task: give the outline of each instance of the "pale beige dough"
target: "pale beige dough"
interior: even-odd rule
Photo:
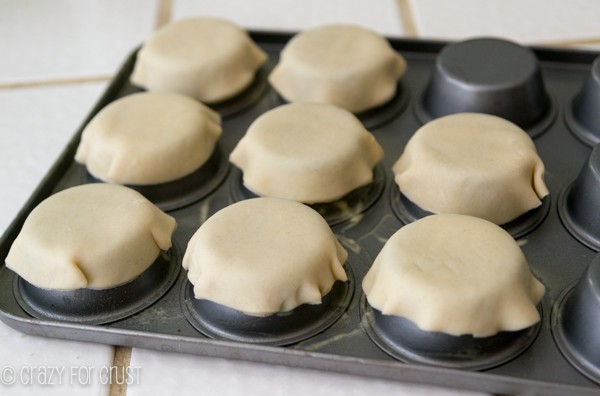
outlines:
[[[81,141],[75,156],[76,161],[86,166],[91,175],[103,181],[121,184],[142,185],[160,184],[182,178],[200,168],[211,157],[221,133],[220,116],[208,107],[186,96],[170,93],[139,93],[123,97],[111,103],[101,110],[88,124],[83,131]]]
[[[265,113],[253,122],[230,156],[230,161],[243,171],[243,184],[257,195],[283,198],[309,203],[333,201],[342,197],[352,190],[370,183],[373,179],[373,167],[383,158],[383,151],[372,134],[368,132],[354,115],[347,111],[332,105],[317,103],[294,103],[278,107]]]
[[[289,102],[308,101],[330,103],[346,109],[354,113],[358,113],[383,104],[396,95],[397,83],[406,71],[406,63],[402,56],[393,50],[387,41],[377,33],[358,26],[348,25],[327,25],[300,33],[292,38],[282,51],[279,62],[269,77],[270,84]]]
[[[161,28],[146,41],[138,53],[134,70],[131,77],[133,83],[153,91],[181,93],[206,103],[215,103],[231,98],[245,89],[254,80],[256,72],[267,60],[267,54],[255,44],[246,32],[233,23],[216,18],[198,17],[173,22]]]
[[[470,215],[486,219],[497,224],[504,224],[541,205],[541,199],[549,193],[544,181],[544,166],[530,137],[516,125],[496,116],[472,113],[461,113],[440,118],[423,125],[411,138],[393,168],[396,183],[406,197],[423,209],[435,213],[454,213]]]
[[[469,216],[452,214],[428,216],[403,227],[388,240],[365,277],[362,285],[369,304],[386,315],[402,316],[412,321],[422,330],[457,335],[469,334],[478,337],[490,336],[502,331],[517,331],[531,326],[541,319],[536,307],[544,293],[544,286],[531,274],[526,260],[518,245],[508,233],[498,226],[485,220]]]
[[[347,258],[347,253],[337,240],[327,224],[316,211],[298,202],[273,198],[255,198],[230,205],[209,218],[197,231],[190,240],[183,261],[183,267],[188,270],[188,278],[194,286],[194,294],[197,299],[206,299],[255,316],[263,316],[292,310],[302,304],[320,304],[323,298],[331,289],[336,280],[346,281],[347,277],[343,265]]]
[[[101,183],[73,187],[54,194],[42,202],[30,213],[6,258],[6,266],[35,286],[46,289],[69,290],[84,288],[97,289],[107,289],[129,282],[146,270],[155,260],[161,251],[171,248],[171,237],[176,227],[175,219],[164,213],[136,191],[123,186]]]

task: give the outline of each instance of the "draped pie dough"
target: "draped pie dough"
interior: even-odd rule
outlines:
[[[219,102],[230,98],[239,93],[254,81],[256,71],[267,61],[267,54],[257,46],[243,29],[227,21],[214,18],[201,17],[176,21],[161,28],[146,41],[138,53],[134,70],[131,77],[132,82],[151,91],[177,92],[207,103]]]
[[[181,178],[195,171],[209,159],[221,134],[220,116],[208,107],[186,96],[170,93],[138,93],[123,97],[111,103],[101,110],[88,124],[85,128],[75,156],[76,161],[86,165],[90,174],[101,180],[120,184],[143,185],[160,184]]]
[[[295,200],[306,203],[330,202],[340,198],[357,188],[373,181],[373,167],[383,158],[383,150],[372,135],[368,132],[354,115],[345,110],[332,105],[317,103],[294,103],[278,107],[265,113],[253,122],[230,156],[230,161],[243,171],[243,183],[249,189],[260,196],[271,196]]]
[[[282,50],[279,62],[268,78],[271,84],[288,102],[307,101],[331,103],[355,113],[359,113],[387,102],[395,95],[398,81],[406,71],[406,63],[402,56],[395,52],[386,40],[377,33],[361,27],[349,25],[327,25],[300,33],[291,39]]]
[[[103,289],[114,287],[131,281],[147,269],[157,258],[161,250],[168,250],[171,246],[171,237],[176,227],[176,220],[163,212],[136,191],[123,186],[100,183],[73,187],[50,196],[38,205],[28,216],[21,231],[15,240],[6,258],[6,266],[35,286],[48,289],[69,290],[82,288]]]
[[[523,253],[512,237],[500,227],[485,220],[469,216],[453,214],[430,215],[403,227],[388,240],[365,277],[362,286],[370,305],[387,315],[402,316],[412,321],[422,330],[448,333],[456,336],[468,334],[478,337],[490,336],[502,331],[515,331],[529,327],[540,320],[536,306],[544,295],[544,287],[531,273]]]
[[[402,154],[393,167],[396,183],[406,197],[423,209],[435,213],[459,213],[483,218],[498,224],[504,224],[541,205],[541,199],[549,193],[544,181],[544,166],[530,137],[515,124],[496,116],[474,113],[460,113],[439,118],[424,125],[411,137]]]
[[[239,202],[222,209],[207,220],[191,238],[183,259],[183,267],[188,270],[188,278],[194,286],[194,294],[197,299],[206,299],[255,316],[263,316],[292,310],[302,304],[320,304],[323,298],[331,289],[336,280],[348,280],[343,265],[347,258],[347,253],[337,240],[324,219],[314,210],[298,202],[273,198],[256,198]]]

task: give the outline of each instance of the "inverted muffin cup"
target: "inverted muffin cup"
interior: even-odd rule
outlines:
[[[266,91],[268,86],[267,79],[268,72],[267,67],[263,65],[260,69],[258,69],[251,84],[239,93],[233,97],[220,102],[213,103],[209,103],[206,105],[218,112],[224,119],[235,115],[245,110],[250,107],[260,99]]]
[[[219,102],[211,103],[203,103],[207,106],[219,113],[220,116],[224,118],[235,116],[249,108],[253,105],[267,92],[268,84],[267,80],[268,72],[268,67],[264,65],[256,71],[253,81],[245,88],[241,92],[230,98]],[[142,92],[146,92],[149,90],[133,84],[123,94],[130,94]]]
[[[396,94],[389,100],[385,103],[371,109],[358,113],[354,114],[361,122],[366,129],[373,129],[384,125],[392,120],[405,109],[409,101],[410,94],[408,88],[402,82],[398,82],[396,90]],[[280,95],[274,91],[272,102],[272,107],[276,107],[290,103]]]
[[[513,238],[517,239],[531,232],[541,224],[549,213],[551,205],[550,194],[541,199],[542,204],[538,207],[531,210],[525,213],[513,220],[500,226],[508,232]],[[390,203],[392,210],[399,220],[406,224],[411,223],[419,219],[434,214],[423,209],[406,197],[400,190],[395,183],[390,190]]]
[[[137,191],[157,206],[164,211],[172,211],[189,205],[205,197],[215,190],[225,179],[229,171],[230,166],[227,158],[222,152],[218,144],[213,153],[205,163],[195,171],[188,175],[176,180],[164,183],[149,185],[126,185]],[[104,181],[96,178],[89,173],[87,169],[83,168],[83,183],[103,183]]]
[[[161,252],[153,264],[135,279],[125,284],[107,289],[96,289],[56,290],[39,288],[31,284],[19,276],[15,276],[13,284],[13,290],[16,300],[23,310],[35,318],[55,320],[84,324],[97,325],[109,323],[125,318],[143,310],[161,298],[175,282],[180,271],[180,260],[178,248],[172,247],[168,252]]]
[[[416,109],[418,118],[424,123],[436,118],[451,114],[466,112],[485,113],[495,115],[511,121],[525,130],[533,137],[543,132],[556,116],[556,107],[546,91],[536,56],[531,50],[509,41],[492,38],[479,38],[446,45],[438,55],[431,79],[417,105]]]
[[[363,186],[351,191],[343,197],[333,202],[309,204],[307,205],[317,211],[327,222],[331,226],[339,224],[349,220],[370,208],[380,197],[385,187],[385,172],[381,164],[377,164],[373,169],[373,181],[367,185]],[[243,185],[243,173],[237,168],[233,168],[230,188],[231,196],[236,202],[248,199],[260,197]]]
[[[600,383],[600,254],[597,254],[589,265],[585,273],[573,287],[567,287],[559,297],[553,308],[551,324],[553,336],[558,347],[568,361],[579,371],[595,382]]]
[[[565,187],[559,196],[558,207],[559,214],[563,224],[572,235],[583,244],[596,251],[600,251],[600,145],[596,145],[585,163],[576,179]]]
[[[519,331],[509,332],[505,331],[489,337],[474,337],[470,335],[455,336],[439,332],[433,332],[421,330],[411,321],[403,317],[391,315],[385,315],[369,305],[364,294],[361,301],[362,325],[370,338],[379,348],[389,355],[401,361],[409,363],[416,363],[440,367],[469,370],[483,370],[503,364],[515,358],[528,348],[536,338],[541,326],[541,321],[530,327]]]
[[[374,108],[365,111],[357,114],[356,115],[367,129],[373,129],[381,126],[391,121],[392,120],[405,109],[409,101],[409,96],[410,96],[408,88],[400,82],[397,85],[397,90],[395,96],[387,102]]]
[[[350,266],[346,264],[345,268],[348,278],[346,282],[336,281],[328,294],[323,296],[321,304],[303,304],[288,312],[283,312],[265,316],[253,316],[232,308],[204,299],[196,299],[193,290],[193,285],[188,281],[183,283],[180,294],[180,303],[185,316],[189,323],[197,330],[206,336],[211,338],[265,345],[280,346],[293,344],[309,338],[325,330],[334,324],[348,308],[354,291],[354,276]]]
[[[593,63],[589,74],[582,87],[573,100],[570,107],[566,110],[566,120],[572,132],[581,140],[589,146],[593,146],[600,143],[600,103],[600,56],[598,56]]]

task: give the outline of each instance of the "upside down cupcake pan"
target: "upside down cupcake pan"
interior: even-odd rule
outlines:
[[[58,292],[34,288],[3,265],[0,269],[0,320],[27,334],[305,367],[405,381],[506,394],[598,394],[600,390],[600,256],[595,256],[600,248],[600,148],[592,148],[600,139],[600,63],[595,52],[526,48],[504,40],[485,38],[452,43],[390,39],[391,46],[407,60],[407,71],[399,83],[396,96],[383,105],[356,115],[386,151],[383,161],[374,168],[374,181],[333,203],[312,205],[328,222],[339,241],[350,254],[345,266],[348,281],[337,281],[320,306],[302,305],[283,316],[253,317],[205,300],[196,300],[184,270],[180,270],[184,250],[193,233],[210,215],[235,202],[255,197],[242,184],[241,172],[226,160],[253,120],[267,111],[286,102],[266,82],[291,34],[250,33],[269,58],[251,85],[235,97],[210,107],[222,114],[223,133],[210,160],[196,172],[186,178],[156,186],[132,186],[178,220],[171,250],[161,256],[144,275],[129,284],[106,291],[87,290]],[[503,117],[522,127],[532,138],[546,168],[545,179],[550,192],[539,207],[503,226],[520,244],[533,273],[547,290],[538,307],[542,320],[528,329],[481,338],[424,332],[402,317],[389,317],[368,305],[360,283],[387,239],[404,225],[428,214],[399,193],[391,168],[414,132],[427,121],[456,112],[485,112]],[[0,241],[0,258],[2,263],[30,211],[47,196],[72,186],[97,182],[73,157],[81,136],[82,126]],[[111,101],[142,90],[129,82],[138,51],[129,57],[84,124]],[[495,67],[480,68],[487,62]]]

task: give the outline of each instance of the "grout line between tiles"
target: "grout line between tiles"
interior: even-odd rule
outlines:
[[[405,36],[408,37],[414,38],[418,36],[418,33],[415,21],[413,10],[409,0],[396,0],[398,11],[402,25]]]
[[[111,75],[104,75],[106,76],[84,77],[78,77],[59,79],[38,80],[28,81],[12,82],[0,83],[0,89],[15,89],[37,87],[51,86],[62,85],[70,85],[86,83],[102,82],[106,82],[110,81],[114,77]]]
[[[110,81],[113,77],[111,74],[91,77],[78,77],[59,79],[37,80],[29,81],[7,82],[0,82],[0,90],[63,85],[70,85]],[[575,47],[587,45],[600,45],[600,37],[595,38],[588,38],[558,41],[542,41],[529,43],[526,45],[539,46],[568,47]],[[417,37],[418,35],[413,20],[409,4],[409,0],[396,0],[400,10],[400,15],[403,21],[405,33],[406,37]],[[157,17],[157,28],[160,20],[162,24],[167,23],[170,19],[170,10],[168,7],[172,7],[172,0],[160,0],[159,14]],[[402,4],[408,6],[408,11]],[[167,7],[166,10],[162,7]]]
[[[155,29],[159,28],[170,22],[172,18],[172,14],[173,2],[172,0],[159,0],[158,5],[156,18],[155,25]]]
[[[132,347],[116,346],[115,345],[113,363],[111,374],[112,374],[116,374],[114,378],[111,375],[111,379],[109,391],[109,396],[125,396],[127,392],[127,383],[129,379],[127,376],[129,372],[127,368],[130,366],[131,357],[132,351]]]
[[[85,83],[102,82],[109,82],[114,77],[111,75],[107,75],[105,76],[81,77],[76,77],[70,78],[26,81],[8,82],[0,83],[0,90],[7,89],[14,89],[63,85],[69,85]],[[157,29],[171,21],[172,16],[173,0],[158,0],[157,12],[155,22],[155,29]]]

